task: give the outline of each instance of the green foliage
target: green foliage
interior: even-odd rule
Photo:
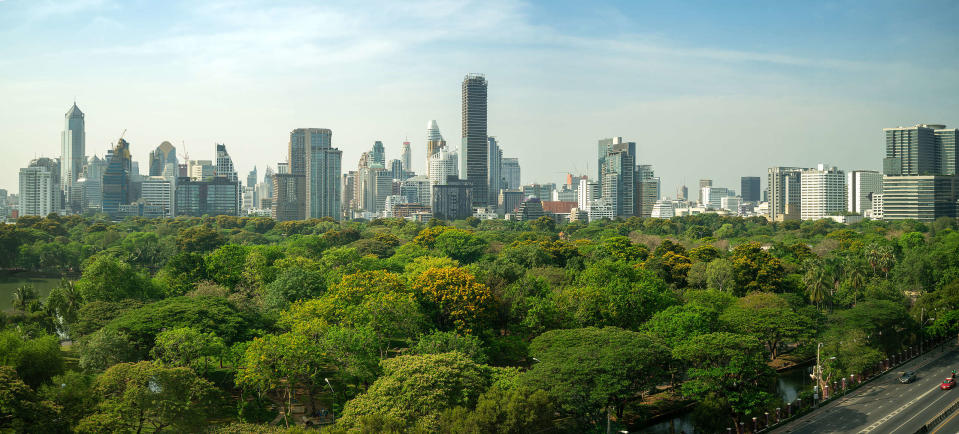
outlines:
[[[637,329],[656,312],[676,303],[676,298],[669,290],[664,282],[652,273],[643,269],[638,269],[622,261],[604,261],[591,264],[578,277],[574,285],[563,290],[558,296],[558,304],[561,311],[565,311],[575,323],[581,326],[613,326],[631,329]]]
[[[103,328],[81,338],[77,344],[77,352],[79,356],[78,364],[83,370],[102,371],[118,363],[136,361],[140,359],[134,343],[126,333],[112,329]]]
[[[320,296],[325,291],[326,285],[325,276],[319,272],[294,266],[285,269],[279,273],[276,279],[264,288],[264,298],[267,305],[276,308],[282,308],[295,301],[306,300]]]
[[[477,237],[468,231],[457,229],[450,229],[443,232],[436,237],[434,244],[435,249],[445,256],[449,257],[463,263],[470,263],[478,260],[486,248],[487,244],[485,240]]]
[[[156,343],[150,353],[154,359],[169,366],[180,367],[190,367],[197,371],[207,372],[209,368],[209,359],[221,356],[225,350],[224,341],[211,332],[204,333],[194,328],[186,327],[180,327],[161,332],[156,338]]]
[[[27,384],[34,388],[48,382],[51,377],[60,374],[64,371],[64,359],[60,349],[60,342],[55,336],[45,335],[33,338],[23,337],[15,330],[0,331],[0,365],[14,368],[18,377]]]
[[[534,339],[530,347],[530,354],[539,361],[521,378],[521,383],[530,387],[547,391],[563,412],[579,421],[583,426],[605,419],[608,406],[615,409],[617,415],[621,415],[627,403],[635,396],[646,393],[667,377],[663,367],[669,358],[669,350],[658,340],[647,334],[629,331],[614,327],[597,328],[589,327],[580,329],[554,330],[545,333]]]
[[[731,260],[734,271],[735,293],[740,296],[752,291],[774,292],[782,289],[785,273],[781,261],[764,250],[759,243],[746,243],[738,246],[733,250]]]
[[[455,352],[448,353],[397,357],[381,361],[383,373],[366,391],[347,403],[337,426],[346,429],[359,426],[361,418],[366,415],[385,416],[402,425],[404,431],[416,428],[434,431],[438,428],[440,416],[444,410],[458,406],[473,407],[481,393],[487,389],[491,380],[488,368],[477,364],[462,354]]]
[[[205,261],[207,268],[207,276],[217,283],[231,289],[243,282],[243,273],[245,269],[247,256],[249,249],[245,247],[234,244],[228,244],[218,248],[206,257]]]
[[[483,344],[477,337],[468,335],[460,335],[453,331],[433,331],[432,333],[421,336],[415,345],[410,348],[411,354],[419,355],[430,354],[437,354],[456,351],[468,357],[475,362],[479,364],[483,364],[487,362],[487,357],[483,348]]]
[[[148,300],[156,298],[160,295],[159,289],[145,276],[130,265],[126,263],[102,254],[83,270],[83,274],[76,284],[77,289],[85,301],[118,301],[126,299]]]
[[[59,431],[66,427],[58,426],[57,421],[61,408],[52,401],[41,398],[26,384],[19,377],[14,369],[8,366],[0,366],[0,431],[7,432],[37,433]]]
[[[98,377],[94,391],[100,401],[95,413],[83,419],[77,427],[77,432],[139,432],[144,429],[151,429],[156,432],[171,430],[175,432],[191,432],[201,430],[206,424],[206,418],[216,397],[216,390],[212,384],[198,376],[189,368],[170,368],[148,362],[116,364]]]
[[[41,386],[38,391],[38,396],[43,400],[51,402],[61,409],[60,416],[72,427],[77,425],[81,419],[94,411],[97,403],[93,391],[95,376],[74,371],[68,371],[61,375],[54,376],[49,383]]]
[[[494,387],[479,397],[475,410],[459,407],[448,410],[441,415],[439,432],[452,434],[467,433],[500,434],[498,433],[519,434],[554,431],[556,427],[553,420],[555,409],[553,402],[545,391],[522,388],[505,389],[500,387]]]
[[[721,316],[721,321],[727,324],[732,331],[746,335],[750,335],[763,342],[771,360],[776,359],[783,343],[794,342],[810,336],[814,330],[814,324],[810,319],[794,311],[787,301],[782,297],[776,294],[762,293],[752,293],[740,299]]]

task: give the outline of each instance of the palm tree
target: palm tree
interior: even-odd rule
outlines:
[[[828,303],[831,296],[832,279],[824,268],[820,267],[816,267],[809,270],[804,277],[804,282],[807,287],[808,294],[810,301],[816,304],[817,308],[822,309],[823,304]]]
[[[25,311],[33,300],[38,298],[36,290],[32,284],[26,284],[19,287],[13,292],[13,308],[18,310]]]

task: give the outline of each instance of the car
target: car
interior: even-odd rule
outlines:
[[[955,387],[956,385],[956,380],[952,377],[947,377],[940,385],[940,389],[943,390],[949,390]]]
[[[903,372],[899,372],[898,381],[903,384],[912,383],[916,378],[916,373],[913,371],[907,371]]]

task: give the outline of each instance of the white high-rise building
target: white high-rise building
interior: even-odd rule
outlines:
[[[675,213],[672,201],[668,200],[658,200],[653,206],[651,214],[651,217],[656,218],[671,218],[675,216]]]
[[[717,210],[722,209],[722,198],[736,195],[736,194],[727,188],[723,187],[708,186],[701,188],[702,206],[709,209]]]
[[[577,191],[577,208],[588,213],[590,209],[592,202],[598,199],[601,194],[601,184],[597,182],[586,180],[588,179],[580,179]]]
[[[448,151],[444,146],[435,154],[430,159],[430,169],[429,173],[430,185],[445,185],[449,176],[459,176],[458,164],[459,162],[457,153]]]
[[[819,164],[816,169],[809,169],[801,171],[800,183],[801,199],[800,216],[802,220],[816,220],[823,219],[846,210],[846,189],[845,184],[846,178],[844,172],[834,167],[826,168],[823,164]]]
[[[79,200],[75,193],[79,192],[72,187],[80,175],[85,159],[85,125],[84,114],[74,103],[65,115],[65,126],[61,135],[60,182],[65,199],[65,208],[74,212],[80,211]]]
[[[882,174],[877,171],[859,170],[851,171],[846,173],[847,203],[846,210],[853,213],[864,214],[868,210],[872,208],[872,196],[876,194],[881,194],[883,182]]]
[[[49,167],[33,166],[19,169],[19,216],[38,216],[45,217],[51,213],[58,212],[55,199],[60,193],[56,181],[56,177]]]
[[[160,207],[164,216],[171,217],[175,216],[174,207],[174,186],[170,179],[160,176],[148,176],[141,182],[141,198],[145,204]]]
[[[725,196],[720,199],[720,209],[722,209],[734,213],[739,214],[739,209],[741,202],[741,198],[736,196]]]
[[[214,177],[215,173],[215,167],[211,160],[189,160],[187,164],[187,173],[190,178],[197,181],[208,180]]]
[[[413,171],[411,165],[411,145],[408,140],[403,142],[402,147],[401,162],[402,160],[403,169],[405,172],[410,173]]]

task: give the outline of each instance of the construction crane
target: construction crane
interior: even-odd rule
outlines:
[[[120,136],[118,140],[123,140],[124,137],[126,132],[127,132],[127,129],[124,129]]]
[[[184,157],[185,161],[189,162],[189,156],[188,151],[185,145],[185,141],[183,140],[181,140],[181,145],[183,148]]]

